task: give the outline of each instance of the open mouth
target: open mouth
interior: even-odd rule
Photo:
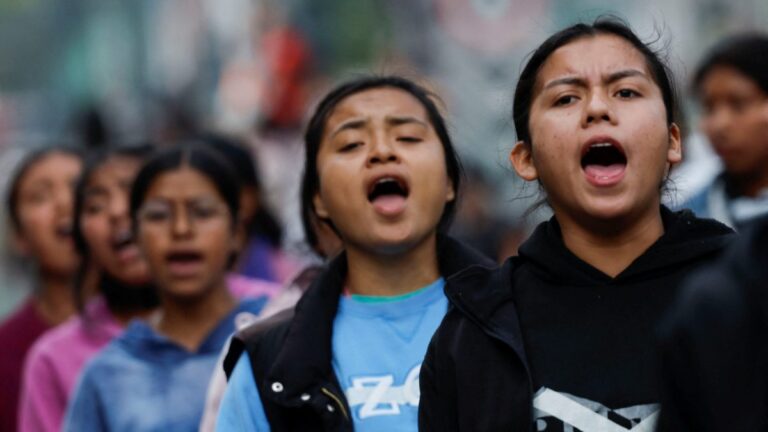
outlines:
[[[73,232],[71,224],[67,224],[63,225],[60,225],[56,227],[55,232],[56,236],[57,236],[63,239],[70,239],[72,236],[72,232]]]
[[[120,232],[112,238],[112,248],[117,252],[119,252],[135,245],[132,234],[129,230],[125,230]]]
[[[625,170],[627,163],[627,159],[621,147],[616,143],[608,141],[597,142],[587,145],[584,149],[581,160],[581,165],[588,178],[599,185],[611,184],[615,181],[618,181]]]
[[[373,183],[369,189],[368,200],[373,203],[381,198],[396,197],[407,198],[408,194],[408,188],[404,181],[400,179],[392,177],[384,177]]]
[[[170,275],[175,278],[186,278],[199,276],[203,268],[204,258],[202,253],[193,251],[175,251],[166,255],[167,268]]]
[[[113,236],[111,245],[113,250],[117,255],[119,259],[126,263],[139,257],[140,255],[139,249],[134,240],[132,232],[129,230],[124,230]]]
[[[385,176],[374,180],[370,185],[368,189],[368,199],[377,213],[389,217],[397,215],[404,211],[409,193],[409,188],[407,182],[402,178],[395,176]]]
[[[179,265],[183,266],[197,264],[203,260],[203,254],[196,252],[172,252],[166,255],[166,261],[171,265]]]

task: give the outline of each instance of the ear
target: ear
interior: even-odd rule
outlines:
[[[517,174],[526,181],[532,181],[538,179],[538,173],[534,163],[532,149],[531,145],[523,141],[518,141],[512,150],[509,157],[510,162]]]
[[[455,189],[453,181],[449,178],[447,180],[446,201],[445,199],[446,203],[454,201],[456,196]]]
[[[676,165],[682,161],[682,141],[680,128],[673,122],[669,129],[669,146],[667,154],[667,162],[672,166]]]
[[[234,252],[238,253],[246,248],[248,239],[247,236],[247,228],[245,224],[238,220],[234,229],[234,230],[230,247]]]
[[[324,203],[321,197],[319,192],[316,192],[313,198],[313,204],[315,212],[319,218],[324,219],[329,219],[329,215],[327,210],[324,205]]]

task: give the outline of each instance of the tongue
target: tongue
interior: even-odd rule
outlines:
[[[383,195],[376,198],[372,203],[377,212],[384,215],[394,215],[403,211],[405,207],[406,198],[402,196],[393,194],[394,195]]]
[[[588,165],[584,168],[587,175],[597,178],[606,177],[610,178],[619,175],[625,169],[626,165],[617,163],[616,164],[606,165]]]

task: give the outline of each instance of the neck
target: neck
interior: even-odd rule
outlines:
[[[597,221],[589,225],[568,216],[558,216],[564,244],[573,254],[610,277],[616,277],[663,235],[664,229],[658,205],[638,217],[615,220]]]
[[[155,287],[149,283],[141,285],[130,285],[122,282],[106,273],[102,274],[99,286],[102,294],[112,315],[120,324],[124,325],[136,318],[147,318],[158,305],[157,291]]]
[[[152,321],[156,330],[190,351],[196,351],[208,335],[218,324],[222,318],[232,311],[235,306],[236,302],[227,289],[225,282],[222,280],[218,286],[207,294],[198,298],[181,300],[165,295],[161,295],[161,307]]]
[[[378,254],[351,246],[347,247],[348,272],[347,279],[347,285],[350,292],[355,294],[379,296],[394,296],[410,293],[435,281],[440,276],[438,267],[436,245],[436,235],[433,234],[405,252],[396,254]]]
[[[49,275],[43,274],[41,280],[41,284],[40,289],[34,299],[34,303],[38,312],[46,323],[52,326],[60,324],[75,313],[75,307],[70,278],[53,275]]]
[[[768,187],[768,170],[764,173],[760,173],[751,176],[731,177],[727,180],[729,184],[738,195],[753,198],[755,197]]]

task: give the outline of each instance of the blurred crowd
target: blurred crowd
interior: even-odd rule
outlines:
[[[0,286],[0,431],[99,430],[104,405],[116,407],[110,420],[134,430],[151,430],[156,415],[176,420],[170,430],[213,430],[226,379],[221,365],[232,333],[292,308],[327,266],[346,249],[337,227],[301,206],[302,178],[309,149],[306,135],[309,116],[340,76],[356,71],[404,74],[441,96],[447,80],[425,79],[440,60],[431,59],[429,41],[400,41],[400,52],[386,50],[382,40],[399,38],[396,26],[388,26],[383,17],[406,14],[408,2],[335,2],[332,11],[307,10],[287,20],[283,7],[256,8],[252,2],[231,2],[230,16],[205,10],[208,1],[187,12],[190,24],[203,17],[223,22],[219,28],[218,44],[207,49],[238,53],[222,62],[218,76],[202,77],[215,87],[215,117],[196,108],[197,100],[211,96],[196,91],[194,84],[201,77],[165,76],[161,85],[177,86],[173,97],[147,97],[138,122],[132,110],[102,100],[80,106],[56,131],[60,138],[50,136],[29,144],[28,137],[6,133],[0,104],[0,175],[4,177],[3,286]],[[765,257],[765,217],[768,215],[768,32],[737,32],[714,42],[696,61],[691,81],[678,83],[699,121],[684,127],[684,164],[674,168],[662,201],[673,210],[689,209],[702,218],[712,218],[744,235],[743,259]],[[507,150],[515,140],[476,153],[466,139],[475,129],[492,129],[485,122],[448,124],[463,162],[463,181],[450,234],[478,251],[490,262],[502,263],[514,256],[538,223],[552,217],[537,182],[525,185],[505,174],[510,170],[506,154],[502,158],[493,155],[499,147]],[[519,35],[484,39],[484,32],[468,31],[451,12],[436,12],[444,22],[438,31],[452,32],[461,45],[486,47],[486,56],[518,49]],[[240,3],[258,28],[244,47],[225,28]],[[453,119],[453,104],[459,99],[510,98],[511,79],[497,95],[447,92],[436,104],[441,115]],[[694,347],[684,355],[709,355],[708,348],[685,339],[690,336],[677,327],[668,338]],[[332,27],[354,21],[356,28],[342,41],[335,41]],[[323,25],[308,37],[306,29],[297,24],[317,13]],[[703,384],[708,373],[716,374],[718,363],[703,363],[696,377]],[[184,26],[162,27],[162,20],[154,31],[179,31],[178,39],[195,33]],[[679,308],[679,322],[701,322],[701,316]],[[459,9],[462,2],[439,1],[438,11]],[[195,41],[186,41],[165,50],[168,57]],[[675,357],[668,364],[683,369],[690,359]],[[143,418],[120,418],[121,413],[145,412]],[[380,56],[381,67],[358,67]],[[503,62],[488,69],[508,68],[514,76],[519,71]],[[165,2],[169,19],[181,10]],[[544,13],[537,6],[525,6],[533,17]],[[727,345],[728,337],[715,329],[716,339]],[[115,99],[129,89],[115,85]],[[478,139],[499,137],[486,131]],[[158,55],[155,66],[169,60]],[[344,14],[363,17],[344,21]],[[766,280],[745,283],[750,288]]]

